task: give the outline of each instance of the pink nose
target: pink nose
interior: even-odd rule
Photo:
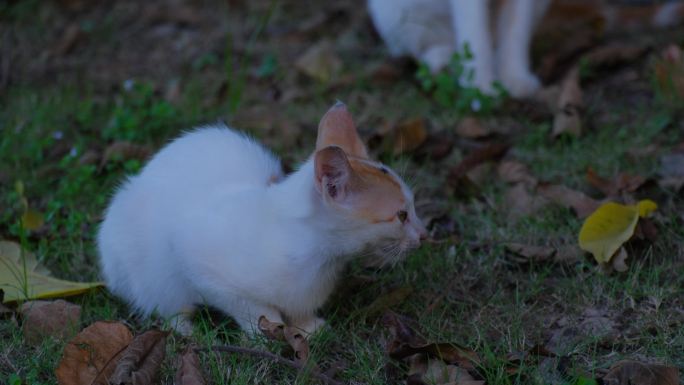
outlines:
[[[419,237],[421,241],[423,241],[427,239],[429,234],[428,233],[425,227],[421,225],[419,229]]]

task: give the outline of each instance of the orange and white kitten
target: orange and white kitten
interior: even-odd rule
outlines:
[[[284,177],[279,159],[249,137],[221,125],[201,127],[173,141],[156,154],[137,176],[130,177],[114,195],[97,236],[102,270],[109,290],[126,300],[145,316],[156,311],[162,316],[175,319],[175,327],[185,334],[190,331],[186,316],[199,304],[209,304],[232,316],[246,332],[255,332],[260,315],[277,322],[287,322],[311,334],[324,323],[314,314],[328,298],[345,264],[356,254],[374,251],[392,262],[419,244],[427,232],[415,212],[412,192],[397,174],[386,166],[370,159],[345,106],[339,102],[324,115],[319,125],[316,149],[295,173]]]
[[[548,7],[550,0],[502,0],[491,2],[487,0],[368,0],[369,9],[376,28],[386,43],[392,55],[410,55],[427,64],[433,72],[437,72],[447,64],[455,52],[464,50],[466,43],[474,59],[463,64],[473,71],[473,79],[461,79],[489,94],[493,92],[493,81],[499,81],[513,97],[524,97],[532,95],[540,86],[540,81],[530,70],[529,47],[534,28]]]

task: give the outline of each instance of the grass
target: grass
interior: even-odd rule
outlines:
[[[392,269],[366,269],[360,261],[349,266],[337,292],[321,312],[330,325],[311,342],[313,360],[323,367],[339,361],[346,365],[339,378],[350,383],[379,384],[404,382],[406,367],[387,358],[384,347],[389,335],[379,322],[380,315],[368,309],[373,302],[397,289],[411,287],[411,295],[390,309],[414,319],[428,341],[450,341],[476,350],[483,360],[480,371],[489,384],[572,384],[580,376],[592,376],[624,357],[684,367],[684,301],[682,197],[668,190],[652,189],[661,206],[656,218],[660,236],[654,244],[631,244],[628,273],[603,275],[588,256],[570,264],[545,263],[521,265],[508,259],[503,242],[561,245],[574,243],[581,223],[568,209],[551,206],[533,216],[509,221],[502,203],[507,186],[491,175],[481,187],[484,199],[455,199],[444,188],[446,171],[462,154],[458,149],[443,161],[419,161],[408,155],[399,160],[386,153],[379,156],[403,169],[415,181],[419,198],[441,204],[450,214],[458,241],[425,245]],[[226,76],[225,52],[188,70],[178,101],[166,100],[158,81],[141,79],[126,87],[120,83],[106,89],[62,81],[46,84],[12,84],[0,98],[0,238],[19,240],[21,204],[13,184],[21,180],[30,206],[45,214],[46,226],[28,236],[27,246],[60,278],[91,281],[99,278],[94,241],[97,226],[110,195],[125,176],[137,172],[143,164],[135,159],[116,159],[102,166],[79,161],[89,151],[100,153],[111,142],[127,140],[156,149],[188,127],[220,119],[247,130],[271,145],[291,165],[304,158],[312,148],[318,119],[335,98],[344,99],[359,118],[360,130],[367,136],[385,122],[416,116],[428,117],[434,128],[450,133],[459,118],[436,105],[408,75],[387,86],[361,80],[331,94],[322,84],[298,85],[305,96],[287,103],[264,102],[263,97],[273,82],[286,82],[288,69],[278,52],[255,52],[255,67],[269,67],[237,90],[208,103],[207,95],[220,91],[212,76]],[[495,112],[493,117],[525,127],[513,136],[513,157],[529,165],[535,177],[591,192],[583,178],[588,165],[604,176],[626,171],[655,177],[658,155],[684,139],[676,122],[681,112],[653,98],[636,110],[621,100],[601,102],[599,85],[587,91],[592,104],[588,119],[599,122],[580,138],[548,139],[549,123],[530,121],[525,117]],[[25,384],[55,384],[54,373],[65,343],[47,339],[37,347],[25,344],[20,322],[0,320],[0,383],[19,378]],[[229,343],[281,352],[285,344],[260,339],[248,341],[231,320],[207,310],[198,313],[192,338],[171,335],[160,381],[171,384],[175,371],[174,360],[191,341],[202,347]],[[251,357],[206,353],[200,357],[209,383],[232,384],[277,383],[313,383],[306,375]],[[82,327],[98,320],[123,320],[138,333],[158,324],[157,320],[138,319],[123,303],[104,290],[69,299],[82,306]],[[532,359],[513,377],[505,373],[508,353],[524,351],[536,344],[547,344],[563,357],[564,371],[555,370],[555,363]],[[265,129],[247,112],[262,104],[281,120],[264,122]],[[302,128],[293,145],[285,145],[286,136],[278,130],[285,122]],[[660,147],[652,157],[632,158],[627,152],[655,143]],[[25,3],[19,2],[14,17],[27,21]],[[272,23],[282,22],[284,10],[275,9]],[[347,68],[357,68],[362,62],[347,58]],[[254,34],[255,46],[270,37]],[[112,35],[102,32],[103,42],[112,42]]]

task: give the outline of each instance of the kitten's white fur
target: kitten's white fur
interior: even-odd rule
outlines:
[[[490,0],[368,0],[369,10],[378,31],[385,41],[392,55],[410,55],[427,64],[433,72],[439,71],[449,62],[454,52],[462,51],[466,42],[473,54],[473,60],[465,64],[474,70],[473,85],[488,93],[493,92],[492,84],[496,79],[515,97],[528,97],[539,89],[540,81],[530,70],[529,47],[534,28],[548,7],[550,0],[507,0],[503,5],[492,28],[490,28]],[[492,39],[491,29],[496,39]]]
[[[314,160],[309,159],[294,173],[276,183],[269,182],[283,177],[280,163],[272,154],[250,138],[220,125],[199,128],[177,139],[158,152],[138,175],[130,178],[115,195],[107,211],[98,236],[102,270],[109,289],[129,302],[146,316],[154,311],[165,317],[180,316],[178,328],[187,333],[189,325],[184,317],[197,304],[207,303],[233,316],[244,330],[253,331],[260,315],[277,322],[287,321],[311,333],[323,323],[314,313],[328,297],[342,268],[352,254],[363,251],[379,239],[419,238],[419,229],[407,229],[411,234],[398,233],[396,226],[369,225],[344,216],[327,206],[314,185]],[[411,191],[401,182],[411,206],[409,215],[422,227],[413,210]]]

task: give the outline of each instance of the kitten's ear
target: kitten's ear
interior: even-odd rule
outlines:
[[[314,158],[315,176],[315,184],[316,188],[324,197],[324,199],[331,199],[337,202],[344,200],[350,190],[349,187],[353,171],[345,153],[340,147],[334,146],[330,146],[317,151]]]
[[[351,115],[344,104],[338,101],[333,107],[328,110],[319,123],[316,150],[320,150],[330,146],[337,146],[343,149],[347,154],[358,157],[367,159],[368,155],[365,147],[358,134]]]

